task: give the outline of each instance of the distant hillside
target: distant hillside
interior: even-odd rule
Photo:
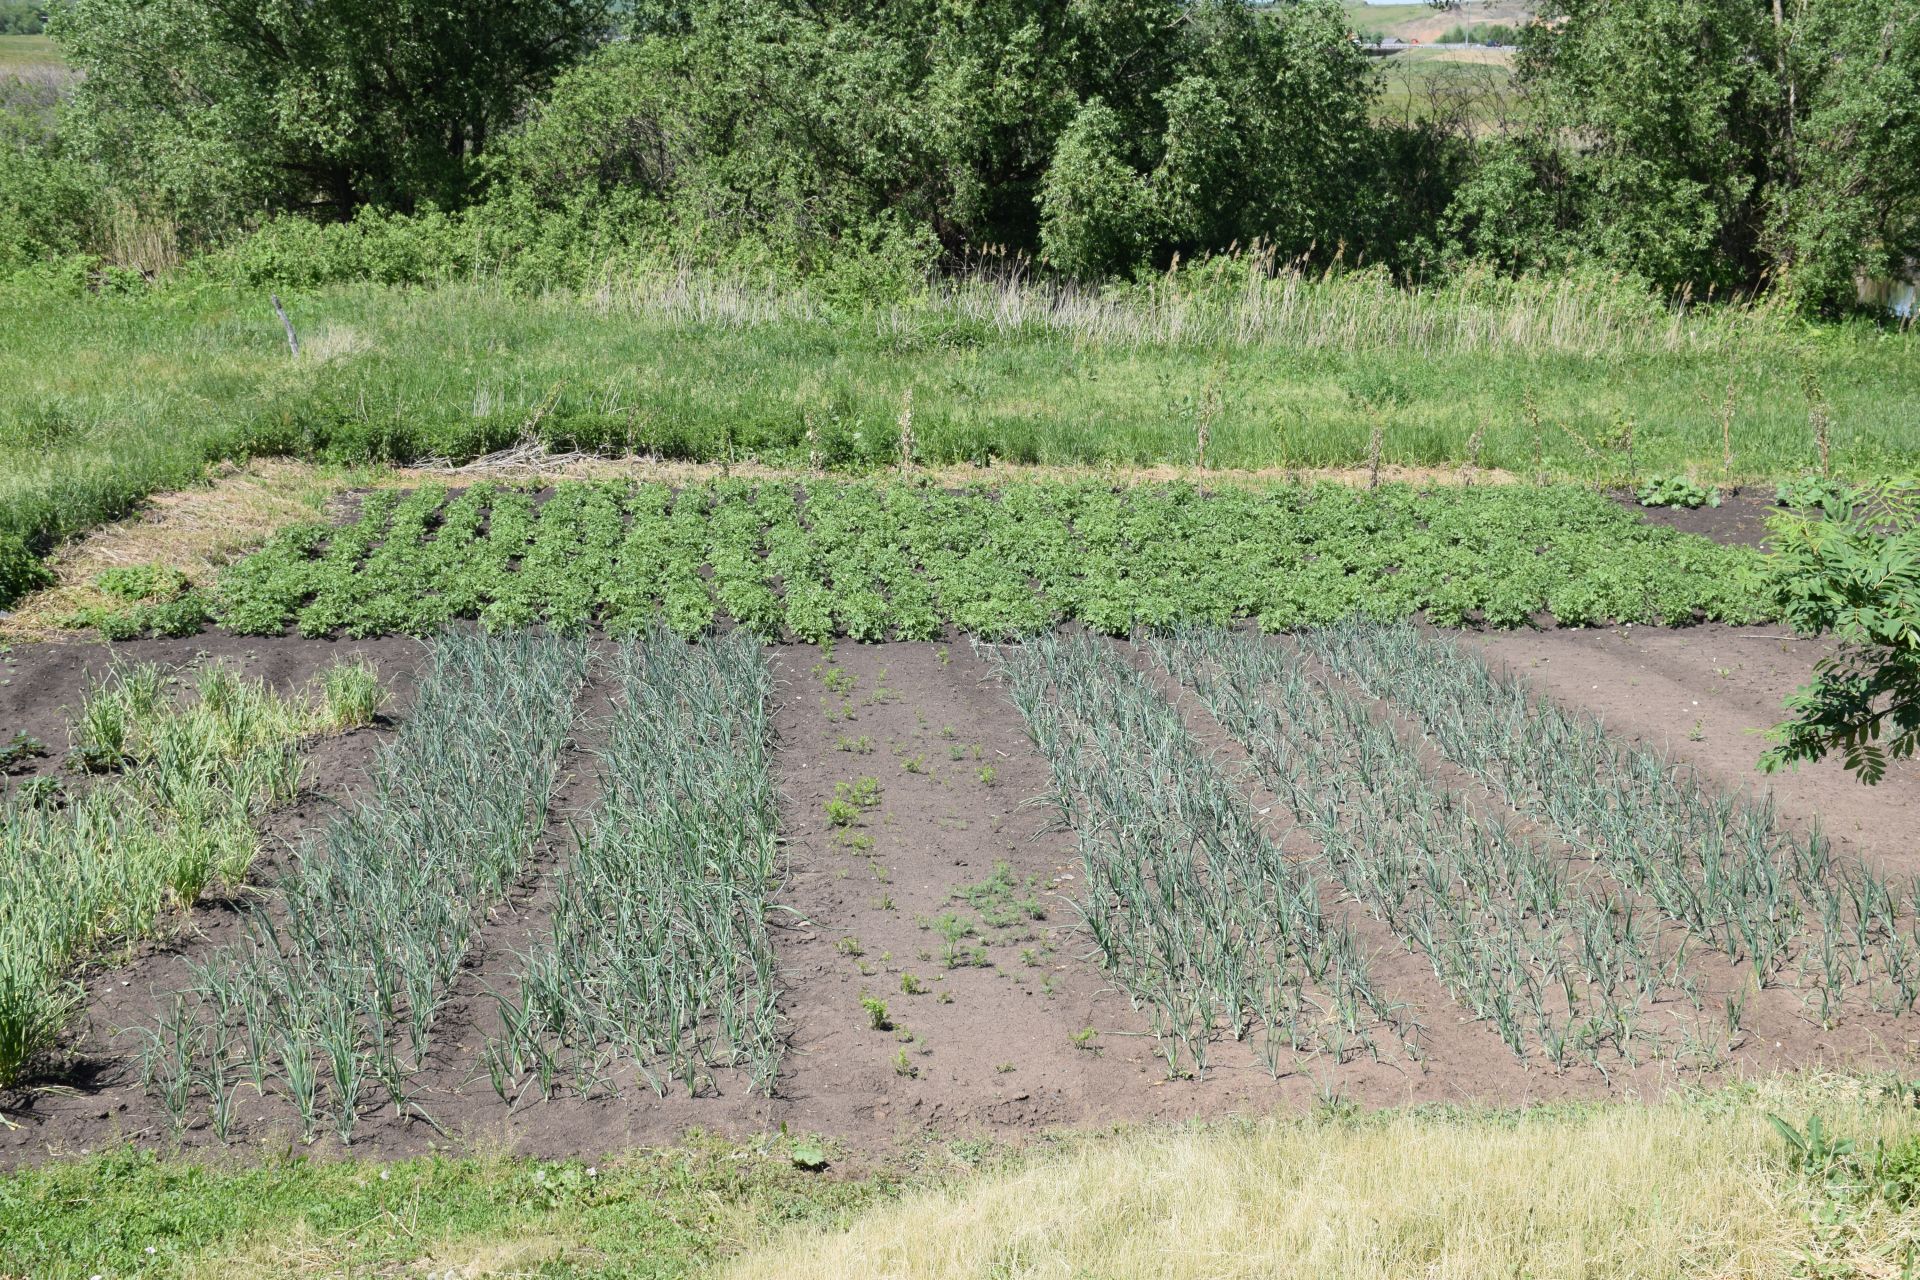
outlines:
[[[35,67],[60,66],[65,65],[58,49],[51,39],[43,35],[0,35],[0,72],[13,72]]]
[[[1498,25],[1516,29],[1532,19],[1533,5],[1526,0],[1476,0],[1448,11],[1425,4],[1377,4],[1351,3],[1346,6],[1354,31],[1365,37],[1395,37],[1405,42],[1426,44],[1436,42],[1459,29]]]

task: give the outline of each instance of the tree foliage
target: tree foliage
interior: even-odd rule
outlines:
[[[610,259],[773,260],[780,268],[915,279],[927,268],[1005,256],[1085,279],[1113,278],[1258,244],[1273,261],[1383,265],[1403,280],[1475,260],[1515,273],[1589,263],[1693,297],[1782,286],[1808,310],[1850,306],[1857,278],[1903,275],[1920,246],[1920,0],[1549,0],[1523,33],[1518,104],[1494,125],[1442,107],[1397,123],[1381,109],[1381,81],[1335,0],[808,0],[396,0],[76,0],[52,24],[83,76],[64,120],[42,132],[59,172],[0,153],[0,255],[63,257],[77,240],[106,255],[100,209],[174,226],[188,249],[290,214],[482,260],[505,246],[526,271],[579,281]],[[103,192],[64,237],[45,228],[74,205],[76,175]],[[265,257],[313,237],[272,228]],[[359,255],[386,272],[384,250]]]
[[[1793,718],[1773,730],[1774,744],[1760,760],[1768,772],[1840,752],[1847,768],[1869,784],[1883,778],[1888,760],[1912,757],[1920,746],[1920,490],[1910,485],[1885,485],[1865,494],[1831,494],[1816,516],[1789,514],[1775,521],[1774,584],[1782,618],[1809,635],[1831,634],[1843,643],[1839,651],[1818,663],[1813,682],[1787,699]]]
[[[1536,110],[1519,138],[1493,146],[1447,219],[1457,246],[1521,266],[1553,263],[1574,250],[1635,271],[1667,288],[1721,289],[1785,285],[1811,307],[1835,307],[1852,301],[1855,277],[1896,275],[1920,249],[1920,55],[1920,0],[1808,0],[1792,7],[1741,0],[1547,0],[1523,41],[1520,73]]]
[[[54,25],[70,61],[85,74],[75,91],[74,115],[95,153],[122,183],[179,216],[214,225],[252,211],[299,208],[345,215],[368,203],[406,210],[428,202],[455,203],[467,195],[477,159],[557,72],[577,59],[606,28],[606,0],[92,0],[78,0]]]

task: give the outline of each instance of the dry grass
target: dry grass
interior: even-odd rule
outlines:
[[[1920,1236],[1920,1210],[1868,1212],[1837,1228],[1816,1229],[1808,1212],[1809,1189],[1786,1171],[1766,1114],[1777,1111],[1798,1123],[1815,1107],[1837,1132],[1904,1138],[1920,1131],[1914,1113],[1874,1102],[1856,1082],[1835,1080],[1761,1086],[1750,1095],[1504,1117],[1402,1114],[1355,1123],[1273,1120],[1085,1141],[1005,1173],[914,1196],[857,1220],[848,1231],[798,1231],[736,1262],[727,1280],[958,1280],[966,1278],[1216,1280],[1262,1277],[1744,1277],[1899,1275],[1903,1248]]]
[[[379,482],[383,477],[374,473],[259,459],[244,466],[216,468],[205,484],[152,497],[139,515],[102,527],[57,551],[47,562],[56,584],[22,599],[11,615],[0,617],[0,640],[41,640],[63,633],[59,620],[74,611],[109,603],[92,584],[100,571],[119,566],[158,564],[178,569],[197,585],[211,584],[221,566],[261,544],[275,530],[320,514],[328,500],[352,488]]]
[[[996,462],[991,465],[917,466],[908,474],[947,488],[1047,480],[1098,480],[1122,487],[1172,483],[1189,483],[1209,487],[1261,488],[1315,480],[1364,487],[1370,482],[1367,468],[1303,468],[1205,469],[1189,466],[1058,466]],[[563,457],[490,466],[483,462],[455,468],[399,468],[387,475],[383,483],[409,485],[426,482],[459,483],[482,477],[513,483],[543,483],[563,479],[607,479],[628,478],[676,484],[699,483],[725,474],[755,480],[806,480],[814,472],[752,463],[724,467],[716,463],[648,460],[644,458],[593,458]],[[1521,478],[1499,469],[1440,468],[1385,465],[1379,472],[1381,482],[1423,485],[1510,484]]]
[[[928,307],[1001,334],[1056,334],[1078,342],[1121,347],[1177,343],[1283,346],[1296,351],[1391,351],[1402,358],[1515,351],[1581,354],[1733,351],[1743,339],[1779,328],[1779,317],[1764,307],[1706,316],[1689,314],[1603,278],[1505,281],[1487,276],[1455,285],[1402,290],[1383,273],[1334,274],[1305,270],[1260,248],[1237,257],[1237,282],[1229,289],[1197,290],[1175,273],[1148,287],[1128,290],[1096,289],[1029,278],[1022,262],[982,263],[980,271],[939,285],[914,305],[878,309],[872,319],[880,335],[908,336],[923,324]],[[694,324],[744,328],[822,319],[832,312],[819,298],[759,281],[720,279],[687,268],[602,285],[587,301],[604,314],[644,314]],[[1498,71],[1498,53],[1471,50],[1463,60]],[[1424,52],[1395,59],[1402,74],[1435,56]]]

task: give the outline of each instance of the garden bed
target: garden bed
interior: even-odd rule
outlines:
[[[1322,839],[1289,818],[1229,730],[1143,646],[1112,650],[1168,705],[1259,834],[1316,874],[1329,921],[1350,927],[1394,1016],[1374,1019],[1373,1049],[1312,1043],[1269,1064],[1257,1037],[1207,1031],[1204,1070],[1166,1051],[1147,1002],[1136,1009],[1082,922],[1088,864],[1044,796],[1054,781],[986,651],[952,638],[924,643],[781,645],[767,650],[781,851],[766,923],[774,954],[782,1053],[770,1097],[736,1067],[704,1071],[693,1096],[674,1082],[658,1095],[631,1072],[607,1088],[521,1086],[512,1106],[490,1084],[482,1055],[498,1027],[495,1004],[550,926],[554,888],[599,795],[594,752],[612,705],[603,668],[587,682],[557,770],[551,810],[519,872],[479,923],[403,1115],[371,1089],[349,1134],[354,1152],[389,1154],[498,1145],[542,1155],[587,1155],[671,1140],[691,1128],[742,1134],[788,1127],[877,1152],[928,1131],[1007,1137],[1058,1127],[1311,1106],[1330,1095],[1370,1104],[1469,1099],[1505,1102],[1592,1097],[1814,1063],[1899,1062],[1920,1019],[1868,1009],[1864,989],[1846,994],[1829,1028],[1801,984],[1784,976],[1748,996],[1744,1031],[1710,1060],[1672,1050],[1549,1064],[1533,1048],[1519,1055],[1437,981],[1433,964],[1324,870]],[[1780,691],[1807,673],[1819,647],[1758,629],[1711,626],[1675,631],[1517,633],[1468,638],[1564,706],[1601,711],[1620,738],[1669,748],[1720,789],[1751,782],[1752,730],[1772,720]],[[125,964],[87,970],[88,1012],[36,1088],[11,1095],[0,1160],[10,1166],[117,1144],[222,1149],[198,1097],[181,1130],[137,1072],[137,1048],[189,974],[243,932],[235,904],[205,902],[162,941],[141,944]],[[1905,845],[1920,794],[1910,766],[1869,791],[1824,767],[1777,781],[1782,824],[1799,839],[1824,817],[1840,859],[1861,856],[1885,874],[1915,871]],[[290,867],[289,844],[367,798],[366,767],[393,729],[377,727],[310,746],[300,801],[270,816],[254,884]],[[99,646],[53,643],[17,651],[0,698],[0,724],[37,725],[80,700],[107,656]],[[289,687],[346,646],[288,637],[225,641],[212,636],[123,647],[146,661],[186,662],[222,643],[229,661]],[[262,1099],[247,1084],[225,1141],[246,1150],[301,1144],[299,1116],[270,1082]],[[1485,814],[1500,802],[1423,751],[1428,779]],[[418,668],[421,645],[389,639],[367,649],[403,688]],[[1698,981],[1731,989],[1746,962],[1707,959]],[[1555,858],[1574,858],[1521,814],[1514,830],[1540,835]],[[1412,1042],[1378,1029],[1402,1015],[1421,1029]],[[1294,641],[1241,634],[1236,642],[1295,649]],[[1670,991],[1650,1007],[1663,1016],[1680,1012]],[[326,1128],[311,1149],[343,1150]],[[604,665],[616,642],[592,642]],[[391,708],[405,724],[406,693]]]

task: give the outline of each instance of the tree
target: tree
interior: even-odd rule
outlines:
[[[1676,291],[1785,286],[1810,308],[1839,309],[1851,304],[1856,276],[1890,274],[1920,253],[1920,118],[1920,0],[1805,0],[1791,6],[1759,0],[1546,0],[1523,37],[1518,79],[1535,106],[1519,139],[1488,148],[1482,170],[1466,181],[1442,231],[1459,250],[1519,265],[1544,265],[1575,249]]]
[[[54,22],[54,33],[84,77],[74,92],[74,119],[92,149],[118,181],[167,213],[217,227],[263,211],[296,208],[345,218],[365,204],[406,211],[424,203],[455,204],[468,195],[477,160],[529,100],[606,33],[606,0],[79,0]]]
[[[1097,99],[1087,104],[1061,138],[1041,194],[1043,243],[1046,258],[1076,275],[1135,265],[1144,254],[1160,260],[1264,243],[1284,257],[1358,249],[1369,228],[1369,191],[1384,133],[1370,124],[1368,112],[1379,85],[1369,62],[1348,37],[1344,15],[1335,5],[1310,1],[1263,13],[1231,0],[1209,0],[1186,8],[1171,46],[1181,56],[1162,87],[1130,116]]]
[[[1045,258],[1064,273],[1094,280],[1135,266],[1157,235],[1153,192],[1121,155],[1125,139],[1120,117],[1097,98],[1083,106],[1059,141],[1040,195],[1041,241]]]
[[[1870,784],[1883,778],[1888,759],[1911,758],[1920,747],[1920,488],[1885,484],[1870,492],[1833,494],[1817,517],[1791,513],[1774,521],[1774,583],[1782,618],[1804,634],[1833,634],[1844,646],[1816,666],[1814,681],[1787,699],[1793,718],[1773,729],[1774,745],[1761,757],[1761,769],[1769,772],[1840,752],[1848,769]]]
[[[1750,0],[1548,0],[1523,45],[1521,75],[1538,88],[1538,127],[1559,142],[1581,207],[1584,244],[1598,257],[1665,285],[1736,286],[1756,281],[1761,269],[1762,202],[1775,146],[1773,35],[1764,5]]]

